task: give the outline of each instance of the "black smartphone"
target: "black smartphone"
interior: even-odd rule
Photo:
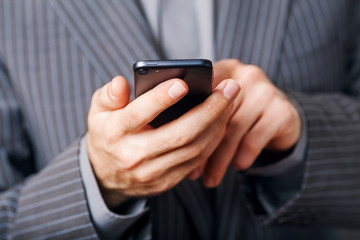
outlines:
[[[173,120],[178,118],[195,106],[203,102],[212,92],[213,70],[213,65],[210,60],[202,59],[186,59],[184,60],[150,60],[138,61],[133,65],[134,75],[135,97],[139,96],[153,88],[161,82],[174,78],[179,78],[185,81],[189,88],[189,92],[180,100],[172,106],[165,110],[154,119],[150,124],[155,128]]]

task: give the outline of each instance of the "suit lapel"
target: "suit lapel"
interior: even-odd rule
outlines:
[[[274,78],[277,70],[285,28],[286,21],[289,11],[291,0],[266,1],[258,0],[223,0],[217,2],[217,27],[215,32],[216,46],[216,56],[217,60],[228,58],[236,58],[245,63],[258,65],[265,71],[270,78]]]
[[[87,1],[65,0],[50,0],[50,3],[61,20],[77,42],[85,56],[89,59],[100,76],[107,80],[116,75],[121,74],[125,76],[128,80],[132,80],[132,66],[135,61],[142,59],[158,59],[157,49],[144,15],[138,5],[137,1],[123,0],[113,0],[103,1],[99,0]]]

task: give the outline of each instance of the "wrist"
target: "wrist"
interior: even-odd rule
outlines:
[[[87,146],[88,156],[90,161],[90,165],[94,173],[94,175],[102,197],[107,207],[112,210],[122,203],[128,200],[129,197],[128,197],[118,189],[112,189],[108,187],[104,184],[105,180],[104,182],[106,176],[98,176],[101,175],[97,170],[100,169],[105,169],[99,166],[94,166],[94,158],[99,158],[96,153],[96,150],[93,149],[89,140],[89,135],[87,138]]]
[[[130,199],[131,198],[125,195],[125,194],[118,190],[113,190],[107,189],[101,186],[101,184],[99,184],[100,192],[103,198],[105,203],[110,210],[113,210],[123,203]]]

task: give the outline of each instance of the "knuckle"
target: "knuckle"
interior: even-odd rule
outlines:
[[[230,67],[234,68],[241,64],[241,61],[237,59],[233,58],[229,59],[228,58],[228,63]]]
[[[189,145],[189,146],[187,150],[188,151],[187,153],[190,159],[195,158],[201,156],[203,151],[203,147],[199,144],[193,144]]]
[[[154,91],[152,91],[151,98],[154,104],[162,109],[166,109],[169,105],[165,100],[164,102],[164,99],[161,94],[158,94]]]
[[[181,146],[185,145],[191,141],[190,136],[187,135],[182,133],[178,133],[180,134],[176,134],[172,139],[174,145],[177,146]]]
[[[120,159],[116,162],[118,162],[118,165],[121,170],[129,171],[130,170],[135,166],[135,162],[134,162],[129,159]]]
[[[132,125],[132,123],[137,122],[135,123],[140,122],[142,122],[143,117],[140,111],[138,111],[131,109],[128,113],[128,117],[127,117],[123,119],[123,124],[121,125],[125,126]]]
[[[157,177],[153,174],[147,173],[149,174],[144,174],[138,178],[139,182],[144,184],[148,184],[152,182]]]
[[[106,125],[104,131],[104,143],[105,147],[109,148],[116,143],[119,139],[119,135],[114,131],[108,127],[110,125]]]
[[[290,103],[287,103],[286,106],[286,111],[288,112],[289,116],[289,117],[291,120],[298,119],[299,117],[299,113],[297,108]]]
[[[258,91],[260,92],[264,95],[271,96],[275,96],[277,93],[276,89],[272,86],[266,82],[258,84],[257,88],[261,90]]]
[[[142,153],[144,152],[138,149],[135,151],[134,152],[133,147],[126,147],[126,149],[122,148],[121,148],[118,150],[119,156],[117,161],[118,165],[118,167],[125,171],[127,171],[131,170],[137,165],[141,162],[145,161],[145,154]]]
[[[134,166],[139,163],[146,161],[147,158],[146,155],[143,150],[139,150],[139,149],[132,151],[132,152],[128,158],[132,160],[128,162],[131,162],[133,166],[130,166],[130,168]]]
[[[244,148],[249,154],[249,155],[254,156],[256,156],[259,152],[259,148],[257,143],[255,142],[257,141],[245,140],[242,144]]]
[[[210,122],[212,119],[217,117],[221,115],[222,111],[223,110],[218,107],[220,106],[217,102],[213,101],[209,101],[207,105],[206,103],[206,113],[207,113],[209,117],[207,119],[209,120],[204,123],[206,123]]]
[[[246,72],[248,77],[252,79],[253,80],[258,80],[263,78],[264,77],[264,73],[258,66],[252,65],[248,65],[247,68]]]
[[[141,184],[148,184],[150,183],[155,179],[155,175],[150,173],[139,172],[135,172],[137,173],[134,173],[133,177],[135,181]]]
[[[113,144],[111,143],[110,142],[106,137],[105,140],[103,142],[102,147],[105,153],[110,156],[110,152],[111,154],[113,150]]]
[[[93,113],[98,111],[100,104],[101,89],[97,89],[93,94],[91,98],[89,113],[89,116],[93,114]]]
[[[156,194],[158,194],[166,191],[170,189],[172,186],[168,181],[164,179],[164,180],[159,182],[152,187],[152,192]]]
[[[253,162],[247,161],[241,161],[237,163],[237,167],[242,170],[245,170],[251,167],[252,163]]]
[[[259,83],[261,84],[257,84],[256,89],[254,95],[256,95],[258,103],[269,103],[270,100],[274,99],[276,93],[275,89],[271,86],[268,85],[270,84],[264,83]]]
[[[282,121],[282,123],[280,127],[280,130],[286,130],[290,131],[292,130],[291,126],[294,126],[294,121],[295,123],[298,118],[299,120],[299,114],[296,109],[296,108],[291,105],[293,104],[286,103],[282,103],[278,108],[278,113],[283,116]]]
[[[96,104],[101,94],[101,88],[97,89],[93,94],[91,100],[91,105],[92,105]]]
[[[163,145],[168,143],[166,139],[162,136],[154,136],[150,139],[152,140],[146,141],[146,143],[144,144],[147,150],[150,151],[154,149],[158,149],[162,147]]]
[[[284,103],[280,103],[279,106],[279,112],[285,114],[286,118],[287,119],[291,119],[295,118],[295,112],[293,108],[290,104]]]

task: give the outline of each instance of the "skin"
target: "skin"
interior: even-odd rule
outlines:
[[[126,80],[122,77],[115,77],[111,82],[95,92],[93,96],[88,119],[88,133],[87,142],[89,157],[102,192],[105,201],[110,208],[114,207],[129,197],[148,197],[169,190],[207,160],[215,150],[225,134],[226,126],[231,114],[232,103],[239,93],[240,89],[239,85],[233,80],[224,80],[216,88],[211,96],[207,98],[204,102],[177,119],[156,129],[151,128],[148,123],[160,113],[183,97],[188,91],[187,85],[181,79],[171,79],[159,85],[131,102],[129,101],[130,89]]]
[[[216,187],[221,181],[229,164],[236,170],[244,170],[251,166],[264,147],[274,151],[282,151],[290,149],[299,140],[301,125],[299,113],[286,96],[271,83],[263,72],[257,67],[243,64],[237,60],[227,59],[214,64],[214,90],[212,95],[204,102],[177,119],[156,129],[147,124],[162,111],[182,98],[189,91],[186,83],[179,79],[168,80],[134,100],[130,102],[130,87],[124,77],[117,77],[94,93],[88,117],[88,127],[87,145],[90,160],[101,189],[105,201],[109,207],[113,208],[130,197],[149,197],[169,190],[186,177],[193,179],[203,176],[204,185],[208,187]]]
[[[299,112],[286,95],[274,86],[261,69],[253,65],[246,65],[235,59],[226,59],[218,62],[214,64],[214,84],[215,86],[223,79],[227,78],[234,79],[242,88],[241,92],[234,101],[234,107],[232,111],[232,116],[229,121],[227,126],[226,133],[220,144],[212,155],[205,164],[194,170],[189,176],[190,179],[195,179],[203,175],[203,181],[205,186],[210,187],[215,187],[219,185],[226,171],[227,167],[231,164],[235,170],[247,170],[255,161],[263,149],[267,149],[276,152],[286,151],[293,147],[299,140],[301,129],[301,120]]]

